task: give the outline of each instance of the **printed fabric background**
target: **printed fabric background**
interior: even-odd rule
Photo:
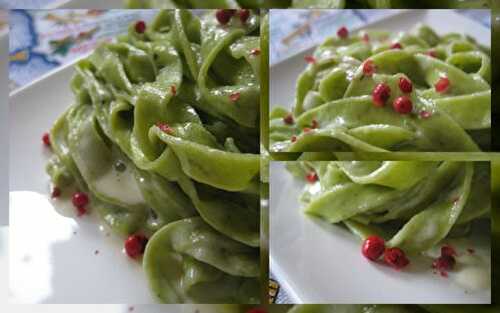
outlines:
[[[136,20],[150,20],[156,12],[152,10],[60,10],[52,11],[36,10],[14,10],[10,12],[9,57],[9,79],[11,92],[33,81],[48,72],[65,65],[89,53],[101,42],[110,40],[118,34],[126,32],[129,24]]]

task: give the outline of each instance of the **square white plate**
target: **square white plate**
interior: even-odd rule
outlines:
[[[470,35],[478,40],[482,45],[491,46],[491,30],[471,19],[457,13],[453,10],[406,10],[401,13],[362,27],[358,29],[351,29],[352,32],[363,29],[375,29],[395,31],[410,31],[417,23],[422,23],[430,26],[440,34],[452,32],[456,32]],[[311,48],[276,64],[270,68],[270,105],[272,109],[275,106],[284,106],[290,109],[294,103],[296,81],[298,77],[307,65],[304,60],[304,56],[313,54],[314,48]]]
[[[433,274],[431,266],[415,261],[406,271],[398,271],[369,262],[361,254],[360,241],[354,235],[344,228],[304,214],[298,199],[303,189],[303,183],[294,178],[285,168],[285,162],[271,162],[270,171],[270,260],[271,270],[295,303],[428,303],[491,303],[491,290],[473,293],[467,293],[465,289],[453,283],[452,272],[449,279]]]

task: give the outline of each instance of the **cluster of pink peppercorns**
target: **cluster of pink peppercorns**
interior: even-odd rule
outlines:
[[[398,84],[400,90],[404,95],[395,98],[392,104],[394,111],[403,115],[410,114],[413,110],[413,103],[411,99],[408,95],[413,91],[413,83],[408,77],[400,77]],[[372,91],[372,101],[374,106],[379,107],[384,107],[391,96],[391,87],[386,83],[382,82],[377,84]],[[441,76],[434,86],[436,93],[447,93],[450,87],[450,80],[445,76]],[[370,77],[376,72],[377,68],[373,60],[369,59],[363,63],[362,68],[363,77]],[[341,27],[337,32],[337,36],[342,39],[348,38],[349,33],[348,29],[345,27]],[[312,64],[316,64],[318,60],[313,56],[307,55],[304,58],[307,63]],[[430,117],[431,113],[427,111],[421,111],[419,114],[420,117],[426,119]],[[400,43],[396,42],[389,47],[392,49],[402,49],[403,47]],[[284,118],[285,124],[293,124],[293,118],[291,115]],[[426,54],[432,57],[437,57],[437,53],[433,50],[429,50]],[[369,36],[364,33],[363,40],[367,42],[369,41]],[[292,142],[296,141],[296,136],[292,136]]]
[[[372,96],[373,104],[377,107],[384,107],[391,94],[391,90],[388,84],[384,83],[378,83],[372,91]],[[393,107],[395,111],[401,114],[408,114],[412,112],[413,108],[413,104],[411,100],[408,96],[400,96],[393,101]],[[441,77],[436,83],[434,87],[437,93],[445,93],[449,90],[450,82],[447,77]],[[363,76],[371,77],[376,71],[376,67],[372,59],[367,59],[362,66]],[[398,86],[403,93],[408,94],[412,92],[413,86],[412,82],[407,77],[400,77]],[[348,34],[348,31],[344,26],[337,31],[338,38],[347,38]],[[403,47],[400,43],[396,42],[389,47],[392,49],[402,49]],[[317,61],[311,56],[306,56],[306,61],[309,63],[314,63]],[[430,112],[423,111],[420,115],[421,117],[426,118],[430,117]],[[437,57],[437,54],[433,49],[426,54],[432,57]],[[369,41],[369,37],[365,33],[364,41]]]
[[[396,270],[400,270],[406,267],[410,262],[403,250],[397,247],[389,248],[386,247],[384,239],[373,234],[365,239],[362,245],[362,254],[371,261],[376,261],[383,256],[384,262]],[[448,276],[447,272],[453,269],[456,263],[455,256],[457,255],[454,249],[450,245],[441,246],[441,255],[432,261],[432,268],[439,272],[444,277]],[[473,249],[470,249],[469,253],[473,253]]]
[[[457,254],[453,247],[452,247],[448,245],[445,245],[441,247],[441,255],[433,261],[432,266],[432,268],[438,271],[439,271],[440,275],[444,277],[448,276],[447,272],[453,269],[456,263],[455,257]]]
[[[221,25],[225,25],[229,23],[233,16],[237,15],[242,23],[246,23],[250,16],[250,10],[246,9],[239,10],[233,9],[220,9],[215,12],[216,19]]]
[[[389,248],[386,247],[384,239],[376,235],[372,235],[365,239],[362,245],[362,253],[365,257],[371,261],[376,261],[383,256],[383,259],[386,264],[397,270],[400,270],[406,267],[410,262],[403,250],[397,247]]]
[[[379,107],[385,106],[391,95],[391,87],[386,83],[378,83],[374,88],[372,92],[372,99],[374,106]],[[413,108],[413,104],[411,98],[406,95],[396,97],[392,104],[394,110],[400,114],[408,114],[412,112]],[[398,84],[400,91],[405,94],[410,94],[413,89],[413,83],[406,77],[400,77]],[[450,85],[450,80],[446,77],[441,77],[434,86],[437,93],[446,93]],[[367,60],[363,66],[363,74],[366,76],[371,76],[375,71],[375,67],[371,60]],[[425,118],[430,117],[429,113],[424,111],[425,113],[420,115]]]
[[[378,83],[374,88],[372,92],[372,99],[374,106],[379,107],[383,107],[389,99],[391,94],[391,89],[389,85],[385,83]],[[393,108],[397,113],[402,114],[407,114],[411,113],[413,109],[413,105],[410,97],[404,95],[396,98],[393,102]],[[412,83],[409,79],[405,77],[401,77],[398,84],[399,88],[403,93],[407,94],[411,93],[413,88]],[[373,72],[370,68],[369,74],[373,74]],[[366,61],[369,62],[370,60]]]

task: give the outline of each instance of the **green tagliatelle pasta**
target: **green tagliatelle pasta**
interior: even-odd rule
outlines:
[[[318,182],[307,184],[301,197],[305,213],[322,218],[331,223],[342,223],[362,240],[371,235],[378,235],[385,238],[389,247],[397,247],[410,254],[421,253],[429,250],[441,242],[451,234],[455,236],[468,229],[471,223],[476,220],[490,217],[490,201],[489,192],[490,172],[488,163],[476,162],[383,161],[305,161],[288,163],[288,167],[294,175],[302,179],[312,172],[318,176]]]
[[[479,45],[472,38],[453,33],[440,36],[427,26],[419,26],[414,32],[393,34],[382,31],[368,31],[350,35],[345,38],[330,38],[316,49],[306,69],[297,80],[295,102],[292,113],[278,106],[270,113],[270,151],[275,152],[328,151],[380,152],[389,151],[457,151],[470,152],[490,149],[491,111],[491,62],[489,49]],[[373,95],[377,85],[383,85],[390,90],[384,105],[376,103]],[[412,102],[409,113],[398,111],[392,104],[403,98]],[[412,85],[411,92],[401,89],[400,84],[401,79],[410,81]],[[440,89],[436,86],[443,80],[448,82],[447,87]]]
[[[132,8],[239,8],[284,8],[288,7],[297,8],[330,8],[334,9],[351,8],[463,8],[491,8],[492,0],[442,0],[438,1],[434,0],[126,0],[127,7]]]
[[[199,17],[186,10],[160,11],[144,32],[131,24],[128,34],[118,37],[115,42],[103,44],[90,56],[78,62],[71,85],[76,101],[56,122],[50,133],[54,154],[46,168],[55,186],[66,191],[73,187],[90,195],[90,206],[112,230],[121,235],[143,233],[151,237],[146,247],[143,264],[153,292],[161,302],[170,303],[196,302],[207,303],[257,303],[260,295],[259,270],[260,169],[259,152],[259,88],[260,50],[260,16],[253,13],[244,24],[237,19],[225,26],[219,25],[212,10]]]

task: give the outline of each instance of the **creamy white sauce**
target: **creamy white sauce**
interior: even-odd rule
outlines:
[[[464,288],[468,291],[476,292],[482,290],[489,289],[491,285],[491,272],[483,266],[468,266],[460,271],[455,275],[454,274],[453,280],[460,286]]]
[[[95,187],[98,192],[108,197],[116,199],[120,199],[121,202],[131,205],[135,205],[144,203],[144,200],[138,186],[133,173],[127,167],[122,173],[112,169],[95,179]]]
[[[456,283],[470,292],[474,292],[491,288],[491,251],[487,249],[490,248],[482,245],[473,246],[468,246],[474,249],[473,253],[467,252],[461,254],[456,258],[457,264],[457,271],[450,276]]]

